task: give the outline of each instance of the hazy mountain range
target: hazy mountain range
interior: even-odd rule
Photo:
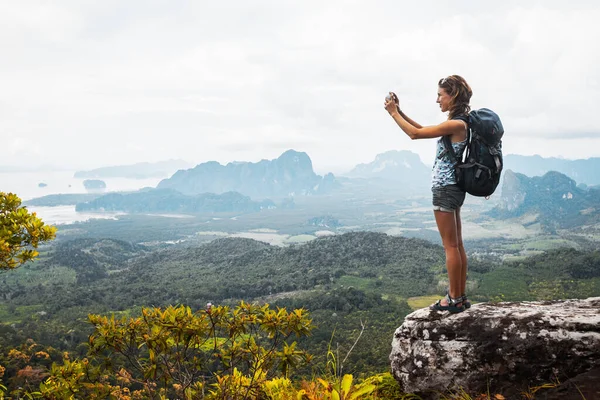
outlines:
[[[173,188],[185,194],[196,194],[206,192],[221,193],[233,190],[254,197],[262,197],[325,193],[338,185],[334,176],[330,174],[320,177],[314,173],[311,160],[307,153],[288,150],[275,160],[263,160],[257,163],[247,162],[231,162],[224,166],[215,161],[209,161],[195,166],[183,160],[170,160],[152,163],[146,162],[129,165],[111,166],[76,172],[74,176],[78,178],[112,178],[117,177],[138,179],[156,177],[168,177],[159,184],[158,188]],[[341,177],[363,179],[378,179],[395,182],[409,189],[421,189],[430,187],[431,167],[423,163],[417,154],[406,150],[391,150],[377,155],[373,161],[359,164]],[[555,158],[545,158],[538,155],[528,156],[508,154],[504,158],[504,168],[529,176],[541,176],[550,171],[557,171],[584,185],[600,185],[600,157],[585,159],[571,160]],[[14,170],[9,167],[2,167],[6,172]]]
[[[395,181],[399,183],[418,184],[424,181],[429,185],[431,176],[431,168],[423,163],[417,154],[410,151],[402,151],[392,150],[377,155],[372,162],[358,165],[343,176],[351,178],[377,178]],[[579,184],[600,185],[600,158],[595,158],[572,160],[553,158],[544,158],[538,155],[526,156],[509,154],[504,156],[504,169],[530,176],[541,176],[550,171],[557,171],[574,180]]]
[[[193,165],[183,160],[168,160],[152,163],[148,162],[138,163],[131,165],[112,166],[99,168],[85,171],[77,171],[74,175],[75,178],[113,178],[118,177],[136,179],[168,177],[178,170],[189,168]]]
[[[71,199],[79,203],[77,210],[95,210],[135,212],[214,212],[218,210],[249,211],[266,207],[261,203],[252,204],[257,200],[264,199],[274,200],[298,196],[334,194],[347,198],[367,197],[371,202],[412,197],[423,197],[429,195],[431,168],[422,163],[418,155],[409,151],[390,151],[377,155],[372,162],[358,165],[339,179],[330,173],[322,177],[314,172],[311,159],[306,153],[288,150],[275,159],[256,162],[233,162],[223,165],[215,161],[206,162],[189,169],[181,169],[159,183],[156,190],[147,190],[134,194],[111,194],[82,203],[80,199]],[[525,156],[507,155],[500,188],[494,196],[501,201],[497,214],[505,217],[516,216],[535,211],[533,207],[541,206],[542,219],[550,220],[553,213],[568,219],[576,212],[580,215],[595,204],[592,197],[595,191],[586,188],[600,181],[599,158],[576,160],[547,159],[537,156]],[[146,163],[122,167],[106,167],[103,173],[150,173],[168,165],[174,168],[186,162],[176,161],[152,164]],[[553,172],[544,174],[543,179],[534,179],[535,174],[552,167],[558,168]],[[236,196],[215,196],[201,200],[198,196],[208,194],[220,195],[229,192],[237,192]],[[588,221],[588,217],[576,217],[574,221]],[[555,196],[561,197],[559,202],[551,203]],[[568,203],[563,202],[562,195],[567,196]],[[574,174],[584,181],[573,179]],[[51,198],[50,204],[60,199]],[[561,220],[558,225],[569,224]]]
[[[425,165],[421,160],[417,154],[409,151],[402,151],[393,150],[377,155],[374,161],[369,163],[359,164],[343,176],[350,178],[377,179],[392,181],[397,185],[404,187],[405,190],[420,190],[429,189],[431,180],[431,168]]]
[[[262,160],[256,163],[248,162],[234,162],[223,165],[215,161],[200,164],[191,169],[177,171],[172,177],[163,180],[158,184],[157,189],[173,189],[187,195],[194,195],[208,192],[217,194],[231,191],[235,191],[254,198],[269,198],[321,194],[326,194],[340,185],[331,172],[323,177],[314,173],[311,159],[306,153],[288,150],[275,160]]]
[[[582,183],[588,185],[600,185],[600,157],[586,159],[570,160],[555,158],[544,158],[538,155],[530,156],[526,156],[509,154],[504,157],[505,168],[510,169],[516,172],[529,176],[541,176],[550,171],[558,171],[574,180],[578,183]]]
[[[540,223],[547,228],[553,229],[560,228],[567,228],[600,222],[600,189],[583,189],[577,186],[576,182],[565,175],[552,170],[541,177],[529,177],[509,170],[504,172],[504,179],[500,201],[498,206],[489,214],[496,218],[508,218],[530,216],[530,223]]]

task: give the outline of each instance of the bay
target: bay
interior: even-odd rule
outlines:
[[[0,192],[13,193],[19,196],[22,201],[53,194],[67,194],[90,193],[83,185],[84,179],[72,177],[76,171],[41,171],[39,172],[0,172]],[[46,224],[55,225],[60,225],[86,221],[93,218],[115,219],[119,215],[125,214],[112,212],[105,213],[75,212],[75,205],[50,207],[28,206],[29,210],[36,213]],[[94,193],[102,193],[132,191],[147,187],[155,187],[163,178],[132,179],[128,178],[106,178],[100,180],[105,181],[107,188],[101,191],[94,191]],[[40,187],[39,183],[44,183],[46,187]]]
[[[65,194],[88,193],[83,184],[84,179],[72,177],[76,171],[49,171],[45,172],[0,172],[0,192],[11,192],[17,194],[23,201],[51,194]],[[163,178],[129,179],[131,178],[104,178],[103,180],[107,186],[104,192],[126,191],[132,191],[147,187],[155,187]],[[39,187],[39,183],[45,183],[46,187]]]

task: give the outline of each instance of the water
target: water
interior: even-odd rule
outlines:
[[[11,192],[16,194],[24,201],[52,194],[75,194],[88,192],[83,185],[84,179],[73,177],[75,171],[49,171],[45,172],[0,172],[0,192]],[[114,218],[125,213],[81,213],[75,211],[75,205],[71,206],[43,207],[29,206],[28,209],[35,212],[45,223],[55,225],[69,224],[94,218]],[[107,186],[103,193],[118,191],[134,191],[146,187],[155,187],[164,178],[131,179],[127,178],[107,178],[103,180]],[[46,183],[46,187],[40,188],[38,183]]]
[[[0,192],[11,192],[17,194],[23,201],[51,194],[65,194],[88,193],[82,183],[85,179],[72,177],[76,171],[50,171],[46,172],[0,172]],[[140,189],[144,187],[155,187],[163,178],[130,179],[128,178],[107,178],[103,179],[107,186],[104,192],[123,191],[131,191]],[[40,188],[38,183],[46,183],[46,187]]]
[[[68,205],[66,206],[45,207],[37,206],[27,206],[28,210],[36,213],[38,217],[42,219],[47,225],[60,225],[71,224],[75,222],[82,222],[91,219],[115,219],[120,215],[126,214],[122,212],[107,212],[101,213],[79,212],[75,211],[75,205]]]

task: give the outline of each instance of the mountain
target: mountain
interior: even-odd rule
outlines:
[[[254,212],[262,209],[276,207],[272,201],[266,200],[259,202],[253,201],[248,197],[236,192],[229,192],[221,194],[205,193],[201,195],[188,196],[171,189],[155,189],[126,194],[113,193],[76,205],[76,211],[120,211],[132,213],[193,213],[236,212]]]
[[[574,180],[565,175],[552,170],[541,177],[529,177],[509,170],[505,170],[502,191],[498,206],[490,211],[490,215],[497,218],[504,218],[521,217],[525,215],[535,216],[531,223],[539,222],[545,227],[550,229],[563,228],[568,228],[600,222],[600,189],[586,189],[579,188]]]
[[[133,179],[156,178],[168,177],[176,171],[180,169],[190,168],[190,164],[182,160],[168,160],[154,163],[145,162],[129,165],[114,166],[106,167],[85,171],[77,171],[74,175],[75,178],[129,178]]]
[[[330,173],[322,177],[313,172],[312,162],[307,153],[288,150],[275,160],[263,160],[257,163],[247,162],[232,162],[224,166],[217,162],[213,161],[200,164],[191,169],[178,171],[170,178],[162,180],[158,185],[157,189],[173,189],[188,195],[194,195],[202,193],[222,193],[230,191],[235,191],[254,198],[268,198],[328,193],[339,185],[334,176]]]
[[[383,185],[388,186],[392,182],[394,187],[401,188],[404,193],[412,193],[424,191],[429,189],[431,185],[431,168],[422,163],[418,155],[409,151],[403,151],[391,150],[377,155],[374,161],[364,164],[359,164],[343,176],[354,179],[364,179],[372,185]]]
[[[588,185],[596,185],[600,184],[600,158],[595,158],[572,160],[568,160],[556,158],[544,158],[538,155],[528,156],[508,154],[504,156],[504,162],[505,168],[510,169],[515,172],[530,176],[541,176],[550,171],[557,171],[580,183]]]
[[[352,178],[380,178],[387,179],[399,182],[414,183],[420,183],[424,181],[429,185],[431,177],[431,168],[426,166],[421,160],[417,154],[410,151],[401,150],[403,151],[392,150],[377,155],[374,161],[366,164],[359,164],[350,171],[343,175]]]
[[[29,206],[43,206],[50,207],[64,205],[75,205],[83,202],[90,201],[102,196],[102,193],[90,193],[86,194],[54,194],[31,199],[23,202],[24,205]]]

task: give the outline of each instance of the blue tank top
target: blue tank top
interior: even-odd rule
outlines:
[[[440,137],[437,142],[436,156],[432,171],[432,187],[441,187],[456,184],[454,169],[455,166],[447,151],[443,156],[439,156],[446,150],[443,141],[443,137]],[[462,158],[462,156],[467,144],[467,137],[463,141],[452,143],[452,146],[457,160]]]

